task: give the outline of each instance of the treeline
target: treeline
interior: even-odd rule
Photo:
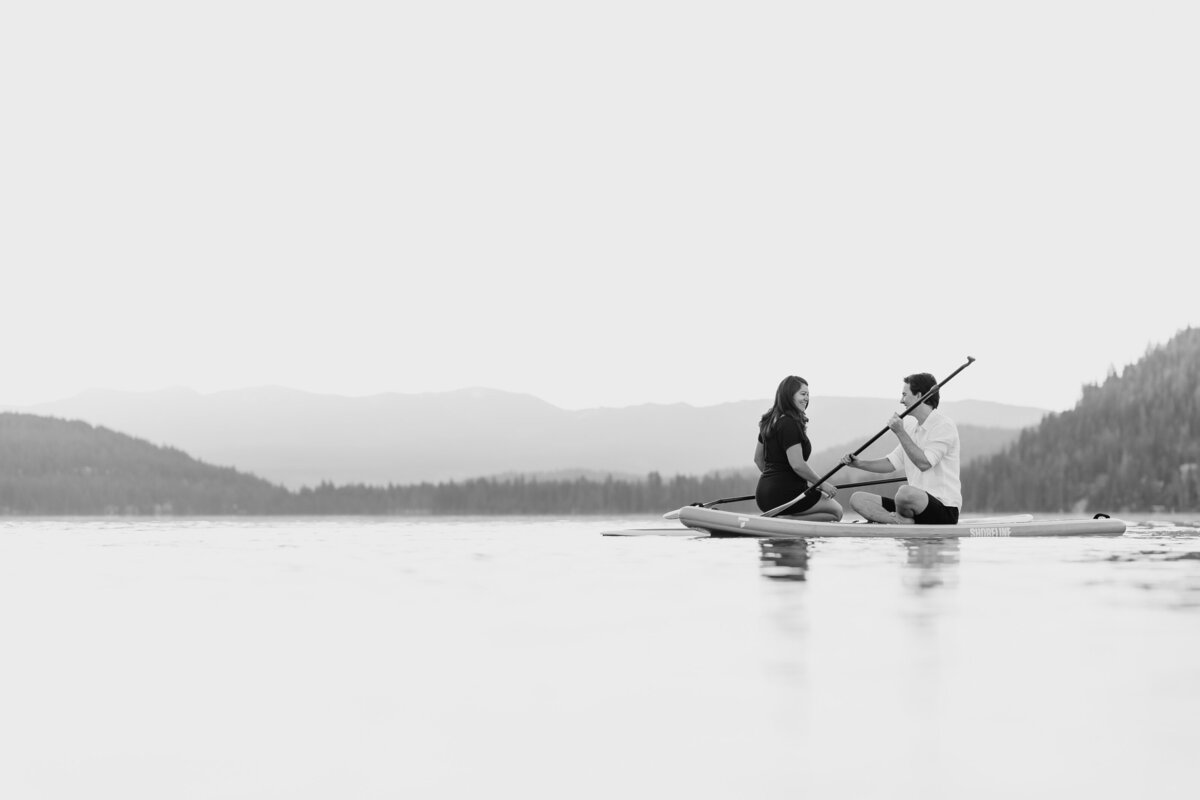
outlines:
[[[163,447],[82,422],[22,414],[0,413],[0,515],[309,515],[658,513],[690,503],[753,493],[755,482],[753,472],[718,472],[699,477],[649,475],[644,479],[537,479],[511,477],[386,486],[324,484],[293,491],[234,469],[205,464],[174,448]]]
[[[1087,385],[1077,406],[1070,411],[1049,415],[1036,427],[1024,430],[1014,444],[999,454],[974,462],[963,469],[964,501],[971,511],[1072,511],[1076,512],[1137,510],[1188,511],[1200,509],[1200,329],[1187,328],[1164,345],[1150,349],[1142,359],[1098,385]]]
[[[653,471],[643,480],[607,478],[603,480],[588,479],[558,480],[515,478],[495,479],[483,478],[432,484],[374,486],[356,485],[336,486],[327,483],[299,490],[291,500],[289,514],[495,514],[594,514],[659,513],[692,503],[753,494],[757,478],[741,473],[711,473],[700,477],[678,476],[666,478]]]

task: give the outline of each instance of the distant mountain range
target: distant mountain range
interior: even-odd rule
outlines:
[[[142,394],[95,391],[26,413],[0,413],[0,514],[390,514],[641,513],[752,493],[757,475],[750,462],[756,421],[767,402],[753,401],[698,408],[682,405],[565,411],[527,396],[478,389],[434,395],[387,395],[369,398],[328,397],[276,388],[204,395],[180,390]],[[947,401],[942,407],[960,423],[965,508],[978,511],[1167,511],[1200,509],[1200,330],[1188,329],[1100,385],[1086,385],[1077,407],[1061,413],[972,401]],[[823,398],[812,408],[813,465],[822,473],[878,431],[898,404],[890,400]],[[878,456],[894,445],[894,438],[885,434],[866,453]],[[840,484],[874,476],[843,470],[834,481]]]
[[[401,486],[323,485],[291,491],[237,470],[205,464],[176,449],[162,447],[88,423],[27,414],[0,412],[0,516],[344,515],[658,513],[706,498],[741,496],[755,481],[739,475],[678,476],[666,481],[653,474],[627,480],[587,477],[478,479],[434,484],[424,483]]]
[[[293,489],[326,481],[338,484],[403,484],[509,474],[559,474],[565,471],[640,476],[656,471],[664,475],[700,475],[715,470],[742,469],[751,464],[757,420],[770,403],[765,399],[699,407],[683,404],[564,410],[531,396],[480,388],[430,394],[384,394],[366,397],[324,396],[275,386],[205,394],[181,388],[151,392],[89,391],[63,400],[7,410],[86,422],[180,450],[207,463],[232,467]],[[810,435],[819,454],[829,450],[833,458],[870,438],[900,406],[896,399],[817,397],[810,409]],[[1042,409],[971,400],[948,400],[941,406],[963,429],[964,457],[993,452],[1047,415]]]
[[[134,395],[141,405],[107,392],[109,418],[157,426],[163,437],[189,435],[211,453],[241,435],[271,459],[285,458],[272,444],[289,441],[293,452],[315,460],[322,454],[304,446],[314,439],[349,462],[356,453],[386,451],[368,433],[397,450],[376,465],[387,477],[356,486],[325,469],[318,473],[337,482],[290,490],[238,468],[212,466],[181,451],[83,422],[23,413],[0,413],[0,514],[507,514],[646,513],[706,500],[752,494],[758,474],[747,464],[754,420],[765,402],[698,408],[682,405],[566,412],[530,398],[480,390],[436,396],[347,399],[275,391],[209,396],[181,392]],[[1041,416],[1039,411],[966,401],[946,404],[962,434],[964,505],[969,511],[1183,511],[1200,509],[1200,330],[1189,329],[1100,385],[1083,386],[1082,398],[1073,410]],[[815,453],[810,461],[822,473],[880,429],[894,405],[891,401],[830,398],[813,410],[813,436],[852,429],[852,435]],[[448,469],[461,471],[456,482],[432,477],[419,460],[433,441]],[[875,476],[843,469],[835,480],[840,485]],[[886,434],[866,452],[879,456],[894,444]],[[553,466],[573,462],[600,468],[564,471]],[[970,424],[979,418],[1015,426],[1008,428]],[[422,412],[413,420],[398,412],[416,406]],[[1014,427],[1036,414],[1040,421],[1027,427]],[[400,486],[402,468],[417,474]],[[533,469],[534,455],[551,469]],[[504,476],[462,479],[473,473]]]
[[[752,491],[758,476],[752,470],[665,478],[655,474],[618,478],[581,474],[480,478],[448,482],[377,486],[323,484],[291,491],[250,474],[203,463],[174,448],[161,447],[133,437],[82,422],[35,415],[0,412],[0,516],[119,515],[147,516],[174,515],[339,515],[656,513],[706,499],[737,497]]]

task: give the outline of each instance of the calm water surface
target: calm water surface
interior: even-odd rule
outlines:
[[[8,798],[543,798],[677,797],[829,798],[1195,797],[1200,713],[1200,532],[1195,521],[1142,523],[1122,538],[945,541],[824,540],[782,543],[735,539],[599,536],[601,530],[663,524],[658,518],[438,518],[434,519],[144,520],[11,520],[0,523],[0,796]]]

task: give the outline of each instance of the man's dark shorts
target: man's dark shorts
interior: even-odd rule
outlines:
[[[946,506],[934,496],[926,493],[928,503],[924,511],[914,517],[914,522],[918,524],[937,525],[948,525],[957,524],[959,516],[959,508]],[[896,508],[894,499],[883,497],[881,501],[884,509],[890,512],[895,512]]]

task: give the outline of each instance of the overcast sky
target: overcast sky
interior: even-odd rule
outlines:
[[[953,395],[1065,410],[1090,383],[1200,320],[1200,105],[1196,103],[1200,9],[1194,2],[788,2],[445,0],[426,2],[75,2],[7,4],[0,18],[0,254],[6,295],[0,327],[6,345],[0,403],[33,404],[93,387],[136,389],[185,386],[205,391],[268,384],[342,394],[437,391],[479,385],[533,394],[567,408],[681,401],[698,405],[769,396],[785,374],[805,375],[815,395],[893,396],[909,371],[947,373],[973,355],[979,362],[956,379]]]

